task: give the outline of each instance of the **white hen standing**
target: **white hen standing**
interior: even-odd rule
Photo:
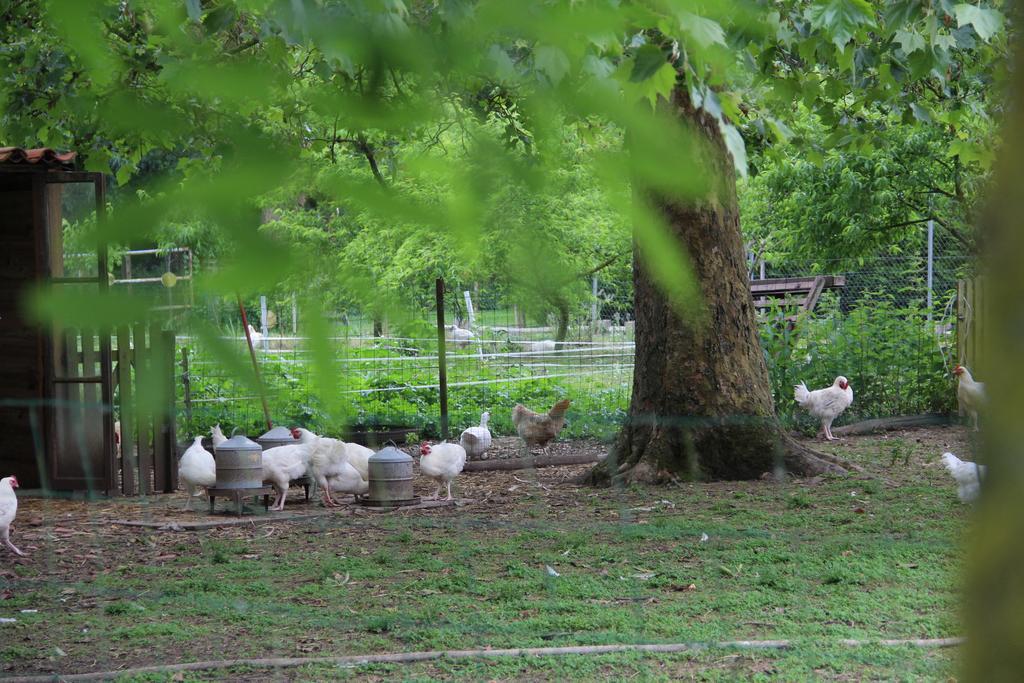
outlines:
[[[12,475],[0,480],[0,538],[5,546],[19,556],[26,555],[10,541],[10,527],[16,515],[18,504],[17,497],[14,491],[19,485],[16,477]]]
[[[967,368],[959,365],[953,371],[954,375],[958,377],[958,383],[957,394],[960,405],[972,416],[975,431],[979,431],[979,411],[987,401],[987,396],[984,383],[975,381]]]
[[[356,444],[348,444],[340,440],[328,437],[321,437],[303,428],[294,428],[291,433],[300,443],[308,445],[310,449],[309,464],[309,471],[320,489],[325,506],[332,507],[337,505],[330,495],[332,491],[343,488],[345,493],[354,493],[353,489],[361,488],[358,482],[354,481],[354,477],[363,478],[361,473],[355,463],[361,461],[361,455]],[[333,485],[329,480],[337,480]]]
[[[826,440],[836,440],[831,431],[832,422],[853,403],[853,392],[846,377],[837,376],[832,386],[810,392],[803,381],[794,387],[794,399],[799,405],[821,421],[821,430],[819,434],[824,434]]]
[[[488,411],[481,414],[480,425],[470,427],[463,431],[460,438],[460,444],[466,452],[468,458],[473,459],[482,457],[490,446],[492,442],[492,436],[488,426],[490,415]]]
[[[269,482],[275,490],[276,496],[273,504],[270,509],[279,511],[284,509],[284,504],[291,481],[305,476],[309,468],[309,461],[311,453],[311,444],[303,443],[274,447],[262,452],[263,482]]]
[[[192,445],[187,449],[179,460],[178,475],[180,483],[186,489],[187,495],[184,509],[189,509],[192,497],[202,495],[202,489],[216,485],[216,465],[213,455],[202,446],[202,436],[196,436]]]
[[[942,455],[945,466],[958,485],[958,498],[965,503],[972,502],[979,496],[981,480],[986,476],[986,467],[972,462],[959,460],[953,453],[947,452]]]
[[[437,489],[430,499],[438,499],[442,485],[447,487],[447,500],[452,500],[451,483],[464,468],[466,460],[466,451],[461,445],[444,442],[434,447],[423,441],[420,447],[420,468],[423,473],[437,482]]]

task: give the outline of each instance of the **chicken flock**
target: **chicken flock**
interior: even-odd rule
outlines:
[[[304,428],[292,428],[295,443],[270,448],[262,452],[262,479],[276,492],[271,510],[283,510],[291,482],[308,476],[316,486],[326,507],[337,507],[336,494],[349,494],[357,498],[369,491],[369,460],[374,451],[361,445],[318,435]],[[488,423],[491,413],[483,412],[479,425],[469,427],[462,432],[459,443],[420,444],[420,471],[438,485],[432,497],[438,499],[442,487],[446,488],[447,500],[452,500],[451,484],[462,471],[467,460],[483,458],[493,442]],[[547,446],[562,430],[570,400],[558,401],[547,413],[536,413],[518,403],[512,411],[512,420],[523,443],[529,449],[540,447],[547,453]],[[202,495],[205,488],[214,486],[216,479],[215,456],[202,446],[202,437],[198,435],[179,461],[179,480],[187,495],[184,508],[188,508],[193,497]],[[210,429],[214,452],[226,439],[219,424]]]
[[[262,478],[276,491],[272,510],[283,510],[291,482],[308,476],[316,485],[326,507],[337,507],[336,494],[350,494],[356,499],[369,491],[369,459],[374,451],[361,445],[318,435],[304,428],[292,428],[295,443],[268,449],[262,453]],[[420,471],[437,484],[431,499],[439,498],[442,487],[446,488],[447,500],[452,500],[451,484],[462,471],[468,459],[482,459],[493,442],[489,426],[490,412],[483,412],[479,425],[469,427],[462,432],[458,443],[420,444]],[[837,439],[831,429],[833,422],[853,403],[853,391],[846,376],[837,376],[831,386],[810,391],[804,382],[794,386],[794,401],[820,422],[819,436],[831,441]],[[557,401],[546,413],[535,412],[518,403],[512,410],[512,421],[518,435],[529,452],[539,447],[544,452],[565,426],[570,400]],[[189,509],[192,499],[216,484],[215,457],[202,444],[203,436],[197,436],[179,459],[179,480],[186,493],[184,509]],[[962,460],[949,451],[942,455],[943,464],[956,484],[959,499],[965,503],[973,502],[980,495],[987,473],[986,466]],[[967,368],[959,365],[952,372],[958,381],[957,394],[961,406],[971,417],[975,432],[980,430],[979,417],[988,402],[984,384],[975,380]],[[15,490],[19,485],[16,476],[0,478],[0,542],[10,551],[19,556],[25,555],[10,539],[11,526],[17,513],[18,501]],[[214,452],[226,439],[219,424],[210,429]],[[120,423],[115,423],[115,441],[120,448]]]

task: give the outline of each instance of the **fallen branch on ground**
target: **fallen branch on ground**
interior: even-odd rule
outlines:
[[[478,650],[457,650],[365,655],[216,660],[140,667],[115,671],[74,674],[55,674],[26,676],[4,679],[11,683],[48,683],[55,680],[70,681],[102,680],[116,677],[157,673],[222,669],[238,667],[271,668],[283,668],[322,664],[338,666],[355,666],[383,663],[411,663],[444,659],[463,659],[573,655],[596,655],[628,652],[669,653],[712,649],[769,650],[781,650],[793,647],[798,643],[788,640],[742,640],[700,643],[652,644],[629,644]],[[879,647],[912,647],[929,649],[957,646],[964,642],[963,638],[928,639],[839,640],[834,642],[837,646],[848,647],[874,646]]]
[[[923,415],[873,419],[859,422],[841,427],[833,428],[833,433],[837,435],[863,435],[881,431],[893,430],[914,427],[947,425],[952,422],[950,416],[932,413]]]

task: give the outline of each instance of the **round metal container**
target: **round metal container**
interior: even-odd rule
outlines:
[[[413,490],[413,460],[409,455],[390,445],[371,456],[368,461],[369,491],[363,501],[364,505],[386,507],[412,504],[419,501]]]
[[[270,448],[281,446],[297,444],[297,440],[293,438],[290,428],[279,426],[273,428],[259,437],[256,441],[261,446],[264,451]]]
[[[227,489],[258,488],[263,486],[262,449],[259,445],[242,435],[238,435],[231,438],[221,444],[216,450],[216,488]]]

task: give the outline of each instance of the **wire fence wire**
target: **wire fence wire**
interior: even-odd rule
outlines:
[[[970,263],[954,244],[936,244],[935,254],[903,254],[870,259],[852,268],[821,261],[765,265],[767,279],[832,275],[839,284],[824,289],[811,310],[802,310],[799,299],[783,296],[758,300],[758,327],[779,417],[792,424],[799,419],[792,398],[792,386],[802,381],[812,388],[829,385],[838,374],[848,377],[856,395],[845,421],[954,410],[951,370],[955,364],[957,328],[955,300],[957,280],[969,275]],[[454,432],[479,421],[482,411],[491,411],[491,427],[498,433],[513,433],[509,412],[517,402],[542,411],[561,398],[572,398],[575,410],[565,432],[568,437],[609,438],[626,417],[633,376],[634,324],[631,302],[610,301],[596,283],[562,310],[511,299],[501,287],[448,285],[444,295],[445,345],[449,421]],[[395,323],[351,310],[333,319],[336,336],[330,339],[339,373],[333,380],[347,410],[343,425],[326,412],[312,377],[311,356],[301,316],[292,296],[271,296],[252,321],[257,332],[255,346],[275,422],[305,424],[326,431],[413,428],[423,436],[438,437],[441,427],[438,332],[435,311],[425,307],[421,318]],[[183,434],[204,432],[214,422],[252,432],[263,422],[259,398],[250,386],[231,376],[193,337],[179,335],[179,358],[189,355],[178,386]],[[241,350],[246,342],[240,323],[227,321],[223,330]],[[761,270],[752,263],[753,284],[759,280]]]

